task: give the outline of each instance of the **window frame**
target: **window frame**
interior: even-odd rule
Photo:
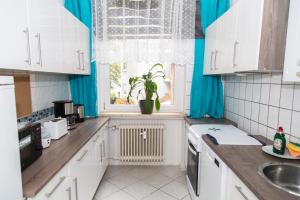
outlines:
[[[109,64],[103,64],[99,63],[97,66],[98,70],[97,69],[98,97],[99,102],[98,107],[98,113],[102,113],[121,112],[119,113],[126,112],[140,112],[139,106],[137,104],[133,105],[126,104],[122,105],[110,104],[110,87]],[[173,90],[174,94],[173,105],[161,105],[161,108],[159,112],[164,113],[173,113],[184,112],[184,108],[185,90],[185,79],[186,67],[183,65],[174,65],[174,83]],[[157,112],[154,107],[153,112]]]

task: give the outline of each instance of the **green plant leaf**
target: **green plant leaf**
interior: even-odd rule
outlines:
[[[160,103],[158,95],[155,100],[155,107],[158,112],[160,109]]]

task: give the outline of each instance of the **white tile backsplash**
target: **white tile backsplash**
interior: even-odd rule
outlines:
[[[270,106],[269,109],[268,125],[268,126],[274,129],[276,129],[278,126],[278,122],[279,108],[277,107]]]
[[[259,119],[259,123],[264,124],[262,125],[267,125],[268,121],[268,106],[266,105],[260,104]]]
[[[280,107],[288,109],[292,109],[293,105],[293,99],[294,89],[294,85],[282,85],[281,92],[280,103]]]
[[[269,100],[270,90],[270,84],[262,84],[261,91],[260,103],[264,104],[268,104]]]
[[[293,110],[300,111],[300,85],[295,85],[294,94]]]
[[[252,101],[255,102],[260,102],[261,87],[261,84],[254,84],[253,87]]]
[[[284,127],[284,129],[285,133],[286,133],[290,134],[291,132],[291,123],[292,111],[290,110],[285,109],[281,108],[279,112],[279,119],[278,126],[280,126]]]
[[[271,84],[270,92],[270,96],[269,105],[275,106],[277,107],[279,106],[280,98],[281,85],[273,84]]]
[[[30,79],[31,77],[31,86],[32,104],[32,108],[33,112],[45,109],[53,106],[53,101],[60,100],[65,100],[70,98],[69,85],[69,80],[67,75],[54,74],[34,73],[36,74],[31,74]]]
[[[282,82],[282,73],[274,73],[272,74],[252,74],[245,77],[234,77],[234,75],[230,75],[229,78],[224,78],[225,90],[225,116],[238,123],[239,127],[250,134],[257,134],[271,138],[272,140],[278,126],[283,126],[287,135],[287,139],[291,138],[296,141],[300,141],[300,84],[292,83],[286,83]],[[237,104],[239,108],[235,108]]]

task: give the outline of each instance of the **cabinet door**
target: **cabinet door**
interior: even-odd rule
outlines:
[[[79,200],[92,199],[94,193],[93,189],[95,181],[92,181],[96,178],[94,173],[95,173],[93,169],[93,157],[91,145],[89,142],[88,144],[83,147],[81,151],[76,154],[74,158],[71,162],[70,169],[71,176],[74,182],[76,179],[76,185],[78,198]]]
[[[263,9],[264,1],[260,0],[243,0],[236,4],[238,10],[236,40],[237,44],[236,49],[236,65],[237,63],[236,71],[250,71],[258,69],[258,65],[260,45],[261,34],[262,22]]]
[[[26,14],[27,6],[26,1],[12,0],[7,1],[2,1],[0,8],[0,23],[2,27],[0,33],[0,68],[9,69],[13,69],[30,70],[30,51],[29,36],[27,20],[27,12]]]
[[[216,38],[217,28],[216,24],[211,24],[206,30],[205,46],[204,65],[204,72],[203,70],[204,75],[208,75],[213,73],[214,69],[215,49],[216,51],[215,46]],[[195,56],[197,56],[196,54]]]
[[[109,130],[107,126],[106,126],[104,127],[103,128],[103,134],[102,139],[103,137],[103,149],[102,153],[103,157],[103,174],[104,174],[106,170],[109,163],[109,150],[108,146],[109,142]]]
[[[246,200],[244,199],[251,200],[258,200],[258,199],[244,184],[230,169],[229,172],[227,184],[228,188],[227,189],[227,200]]]
[[[300,54],[299,56],[300,48],[300,21],[299,17],[300,7],[300,1],[298,0],[290,0],[290,5],[288,27],[286,46],[285,58],[284,67],[284,72],[283,79],[284,81],[295,82],[293,81],[298,82],[300,81]]]
[[[81,68],[81,74],[90,74],[90,35],[89,30],[84,24],[80,23],[78,23],[77,26],[80,39],[79,41],[78,48],[80,50]]]
[[[102,170],[102,157],[101,159],[102,153],[102,141],[101,130],[99,130],[96,134],[96,135],[93,139],[93,149],[94,153],[95,171],[95,175],[97,178],[97,182],[100,182],[101,178]]]
[[[68,170],[67,172],[68,167],[67,166],[60,170],[56,176],[50,180],[47,184],[33,199],[36,200],[46,200],[44,199],[51,200],[68,200],[72,199],[72,191],[70,179],[68,177]]]
[[[76,70],[80,71],[81,66],[80,61],[80,55],[79,50],[76,44],[79,39],[78,33],[76,27],[77,21],[73,15],[65,9],[66,8],[61,7],[62,25],[62,29],[61,27],[62,33],[62,46],[63,50],[62,55],[64,59],[62,60],[65,72],[66,73],[77,73]]]
[[[232,73],[234,72],[235,64],[235,53],[236,45],[237,45],[235,40],[236,36],[236,18],[238,13],[237,12],[237,6],[233,6],[232,8],[223,15],[221,17],[219,23],[217,37],[218,38],[217,42],[218,46],[217,63],[216,62],[217,69],[216,73],[222,73],[220,74],[228,73]]]
[[[220,200],[222,195],[222,167],[221,160],[216,157],[213,152],[208,149],[208,147],[204,146],[201,155],[201,159],[200,164],[201,172],[200,178],[201,176],[200,187],[200,199],[203,200]]]
[[[64,70],[62,66],[62,52],[61,29],[61,22],[60,9],[61,5],[54,1],[50,0],[28,0],[28,10],[30,33],[30,39],[32,58],[32,66],[35,71],[56,72],[63,72]]]

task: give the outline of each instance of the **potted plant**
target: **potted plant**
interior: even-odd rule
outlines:
[[[157,83],[153,81],[158,78],[165,78],[165,74],[163,71],[163,65],[161,64],[155,64],[148,72],[147,74],[144,74],[140,77],[132,77],[129,79],[130,89],[127,99],[128,102],[130,102],[130,98],[132,97],[132,93],[134,90],[138,90],[136,99],[137,98],[141,95],[145,98],[143,100],[139,100],[139,104],[140,108],[142,114],[152,114],[154,105],[154,101],[153,98],[155,98],[155,107],[158,112],[160,109],[160,102],[158,92]]]

